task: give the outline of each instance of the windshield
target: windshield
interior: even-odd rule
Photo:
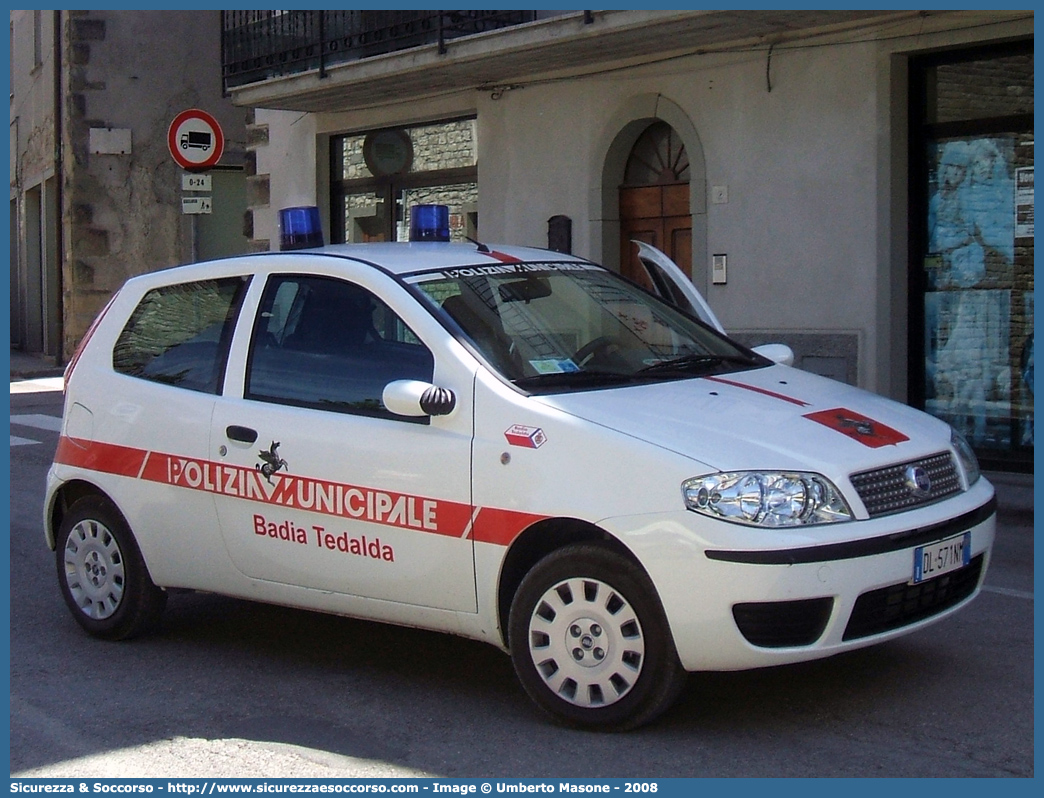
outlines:
[[[491,365],[517,387],[533,392],[572,390],[706,375],[766,366],[769,362],[605,269],[582,262],[561,263],[525,263],[465,268],[420,274],[408,278],[432,304],[452,318]]]

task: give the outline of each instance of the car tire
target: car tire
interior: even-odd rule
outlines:
[[[92,496],[78,500],[63,519],[57,535],[55,554],[58,580],[64,600],[80,626],[93,636],[111,640],[122,640],[138,635],[157,621],[165,606],[167,594],[153,583],[129,527],[117,509],[103,497]]]
[[[681,666],[665,616],[650,579],[639,566],[602,544],[585,543],[566,546],[547,555],[525,576],[514,597],[509,614],[509,647],[516,672],[530,699],[565,725],[604,731],[624,731],[648,723],[670,707],[684,687],[687,674]]]

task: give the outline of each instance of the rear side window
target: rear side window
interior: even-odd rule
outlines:
[[[248,278],[234,277],[167,286],[150,291],[143,297],[117,340],[113,353],[113,367],[119,373],[205,393],[218,393],[234,324]]]

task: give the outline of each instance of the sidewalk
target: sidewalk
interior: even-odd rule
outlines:
[[[1033,474],[986,471],[986,476],[995,487],[1000,508],[1003,512],[1032,513],[1034,479]],[[60,377],[65,368],[57,366],[52,358],[26,354],[15,350],[11,350],[11,381],[48,377]]]
[[[56,365],[54,358],[50,358],[39,355],[28,354],[12,349],[10,353],[10,373],[11,381],[36,378],[62,376],[65,367]]]

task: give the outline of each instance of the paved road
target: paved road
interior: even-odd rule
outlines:
[[[518,686],[507,657],[483,644],[441,635],[191,593],[173,594],[159,632],[134,642],[113,644],[88,639],[69,617],[57,590],[52,556],[43,545],[39,515],[45,471],[55,448],[60,392],[11,393],[11,769],[13,775],[90,777],[433,776],[461,777],[894,776],[1033,776],[1033,573],[1032,512],[1002,507],[1001,530],[986,590],[967,611],[911,638],[813,663],[750,672],[693,675],[679,705],[654,726],[627,735],[601,735],[557,728],[536,714]]]

